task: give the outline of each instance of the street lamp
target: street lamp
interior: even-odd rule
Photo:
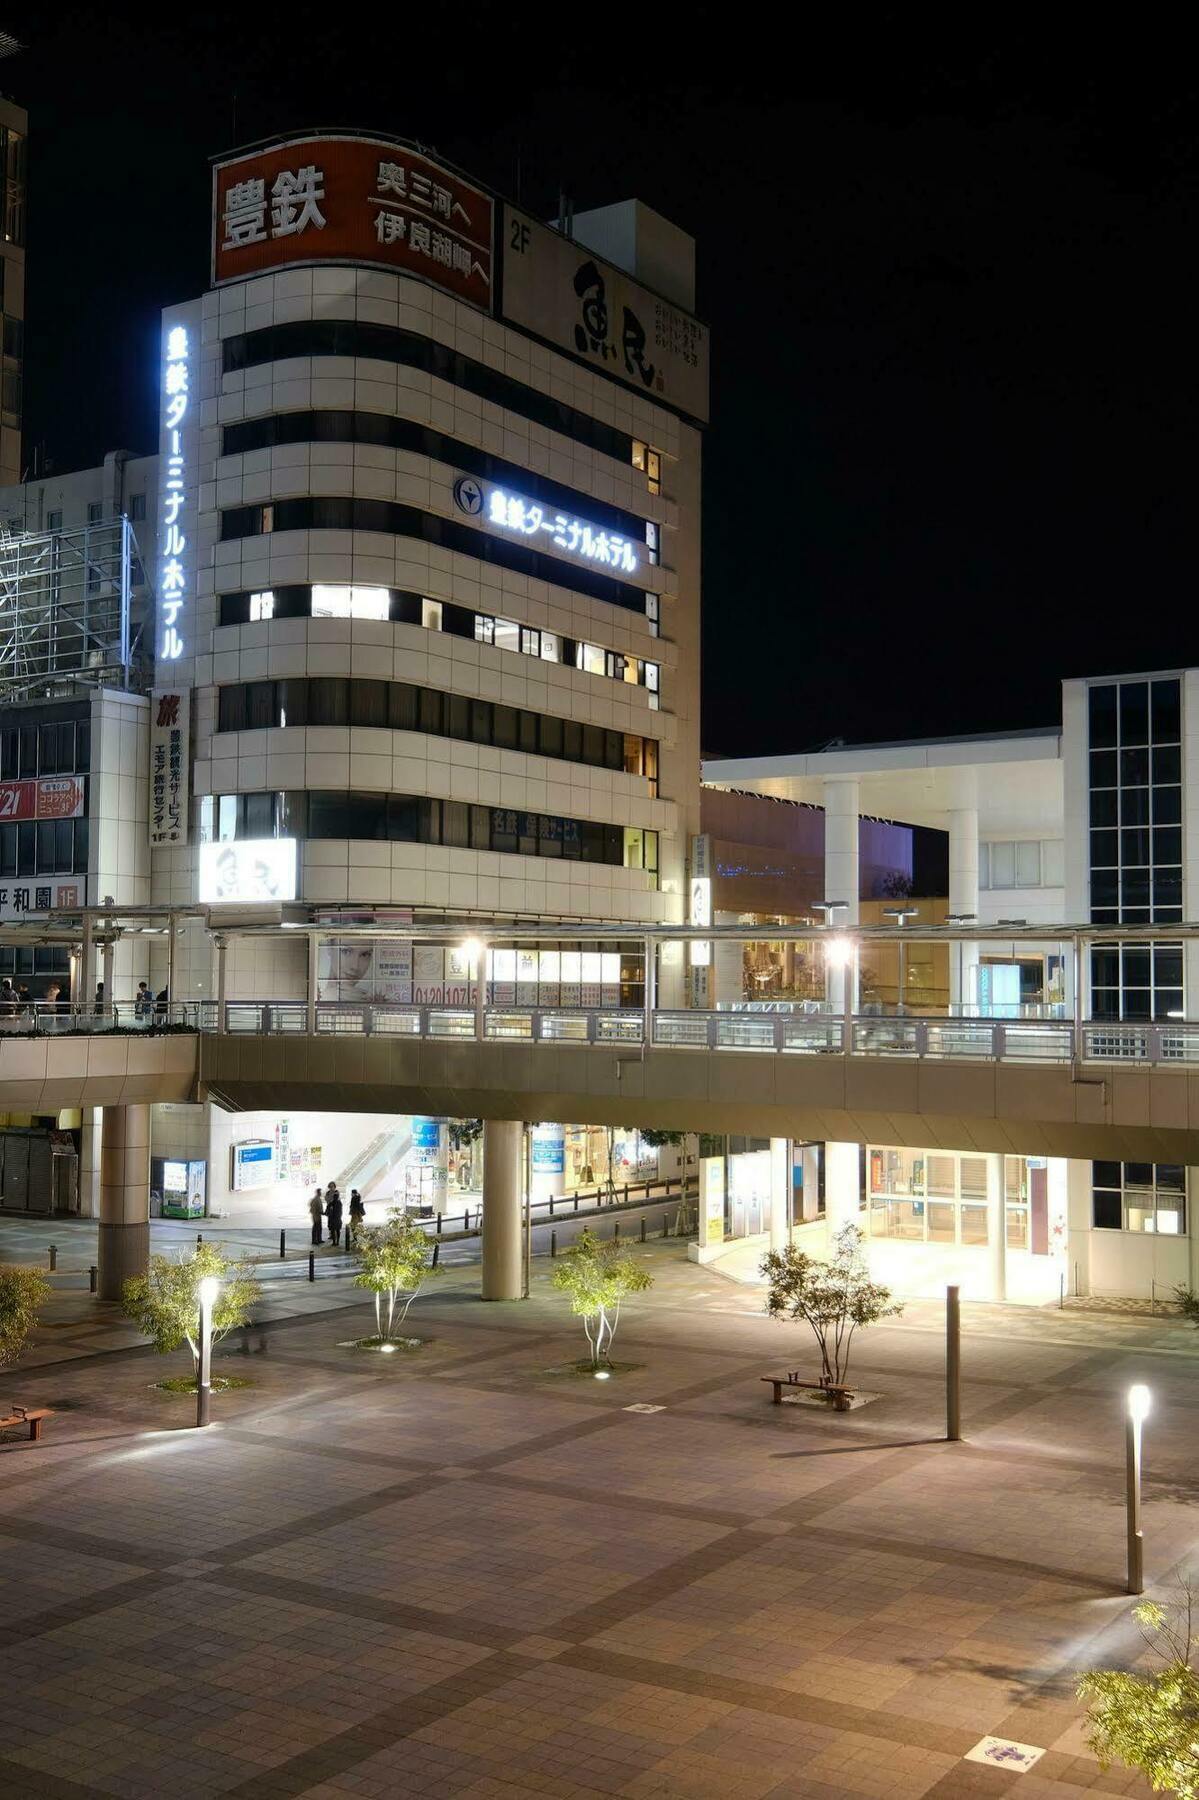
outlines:
[[[210,1422],[212,1323],[214,1306],[220,1285],[216,1277],[209,1276],[202,1279],[198,1285],[199,1311],[199,1374],[197,1388],[197,1427],[206,1427]]]
[[[826,1008],[845,1017],[852,1011],[852,993],[847,994],[845,972],[849,958],[845,951],[847,940],[840,938],[832,940],[822,938],[826,979]],[[822,915],[822,923],[826,929],[836,925],[836,913],[849,912],[849,902],[840,900],[811,903],[811,910]],[[834,994],[839,995],[839,1005],[832,1005]],[[833,980],[839,973],[840,979]]]
[[[460,952],[467,962],[468,984],[472,965],[475,970],[475,991],[474,1006],[476,1039],[482,1041],[485,1035],[486,969],[487,946],[483,940],[477,937],[469,937],[460,945]]]
[[[1127,1571],[1127,1593],[1140,1595],[1144,1590],[1143,1567],[1143,1534],[1141,1524],[1142,1425],[1151,1408],[1151,1396],[1149,1388],[1141,1383],[1129,1387],[1127,1398],[1126,1444]]]
[[[897,1011],[901,1013],[906,1012],[905,993],[905,946],[901,935],[898,944],[898,986]],[[884,915],[897,919],[901,931],[907,919],[918,916],[919,909],[915,907],[906,907],[902,906],[883,908]]]

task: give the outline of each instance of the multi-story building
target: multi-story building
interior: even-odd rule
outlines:
[[[637,201],[575,217],[571,236],[541,223],[399,139],[346,135],[288,139],[219,161],[214,170],[213,283],[206,294],[167,309],[163,319],[155,686],[190,728],[191,791],[173,822],[152,821],[154,900],[243,904],[296,899],[332,925],[318,970],[323,997],[439,1000],[466,993],[472,972],[460,954],[431,946],[375,959],[336,947],[337,918],[396,909],[484,937],[492,921],[628,921],[631,939],[604,951],[493,952],[488,965],[494,994],[535,992],[546,1003],[640,1001],[646,971],[635,926],[684,918],[688,843],[699,830],[700,445],[707,408],[707,335],[694,316],[694,247],[683,233]],[[309,976],[303,944],[233,948],[225,976],[228,996],[303,995]],[[198,927],[177,940],[173,994],[181,999],[212,992],[212,944]],[[682,995],[682,955],[656,971],[661,993]]]
[[[0,94],[0,487],[21,480],[25,302],[26,188],[28,117],[25,109]]]
[[[859,922],[856,832],[829,833],[832,820],[855,821],[862,812],[890,814],[949,834],[949,919],[992,929],[990,941],[949,944],[949,1011],[961,1017],[1095,1021],[1113,1027],[1104,1051],[1136,1060],[1145,1033],[1156,1029],[1165,1056],[1186,1057],[1186,1027],[1199,989],[1199,939],[1169,940],[1169,927],[1194,919],[1199,883],[1199,669],[1065,681],[1061,723],[1038,732],[845,748],[809,754],[706,763],[705,781],[826,808],[825,893],[851,901],[845,930]],[[851,1210],[869,1233],[874,1263],[909,1291],[937,1291],[945,1280],[959,1280],[974,1294],[1049,1299],[1065,1292],[1168,1297],[1177,1284],[1199,1284],[1199,1171],[1181,1166],[1111,1160],[1090,1162],[1033,1154],[988,1157],[948,1142],[915,1150],[878,1142],[833,1160],[857,1173]],[[1090,948],[1075,991],[1072,928],[1110,926],[1110,937]],[[940,921],[927,915],[908,920],[913,938]],[[1020,1146],[1019,1119],[1006,1126],[1014,1147]],[[1152,942],[1135,933],[1157,927]],[[910,1003],[909,1013],[936,1010]]]

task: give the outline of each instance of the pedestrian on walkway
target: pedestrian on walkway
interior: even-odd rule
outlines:
[[[312,1232],[311,1241],[314,1246],[319,1246],[322,1242],[322,1221],[324,1214],[323,1201],[321,1191],[318,1186],[309,1204],[309,1208],[312,1225]]]
[[[349,1203],[349,1218],[348,1233],[349,1245],[357,1240],[358,1233],[365,1220],[365,1205],[359,1192],[355,1187],[351,1192]]]
[[[138,984],[134,1006],[135,1017],[141,1024],[148,1024],[153,1015],[155,1003],[154,996],[146,981],[142,980]]]
[[[336,1245],[340,1240],[343,1207],[339,1191],[334,1183],[330,1182],[326,1195],[325,1216],[327,1220],[330,1240]]]

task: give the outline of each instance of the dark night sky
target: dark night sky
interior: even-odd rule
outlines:
[[[510,194],[520,159],[523,203],[550,216],[563,184],[579,209],[636,194],[697,236],[700,312],[713,328],[714,409],[706,462],[704,744],[713,753],[781,752],[825,743],[1033,726],[1056,720],[1061,676],[1196,662],[1195,567],[1182,504],[1194,481],[1196,110],[1192,57],[1147,14],[1135,41],[1095,41],[1101,14],[1043,10],[843,9],[841,26],[795,11],[672,6],[643,28],[639,9],[255,5],[51,9],[4,20],[30,47],[0,70],[0,87],[32,108],[26,455],[43,443],[58,468],[85,465],[115,443],[153,448],[156,309],[207,284],[209,154],[280,130],[355,123],[418,138]]]

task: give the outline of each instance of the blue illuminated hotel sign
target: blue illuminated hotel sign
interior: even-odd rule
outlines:
[[[639,559],[634,540],[554,509],[503,488],[466,478],[459,478],[454,487],[454,499],[461,510],[510,535],[517,535],[540,541],[544,538],[555,548],[582,560],[630,575],[638,571]]]

